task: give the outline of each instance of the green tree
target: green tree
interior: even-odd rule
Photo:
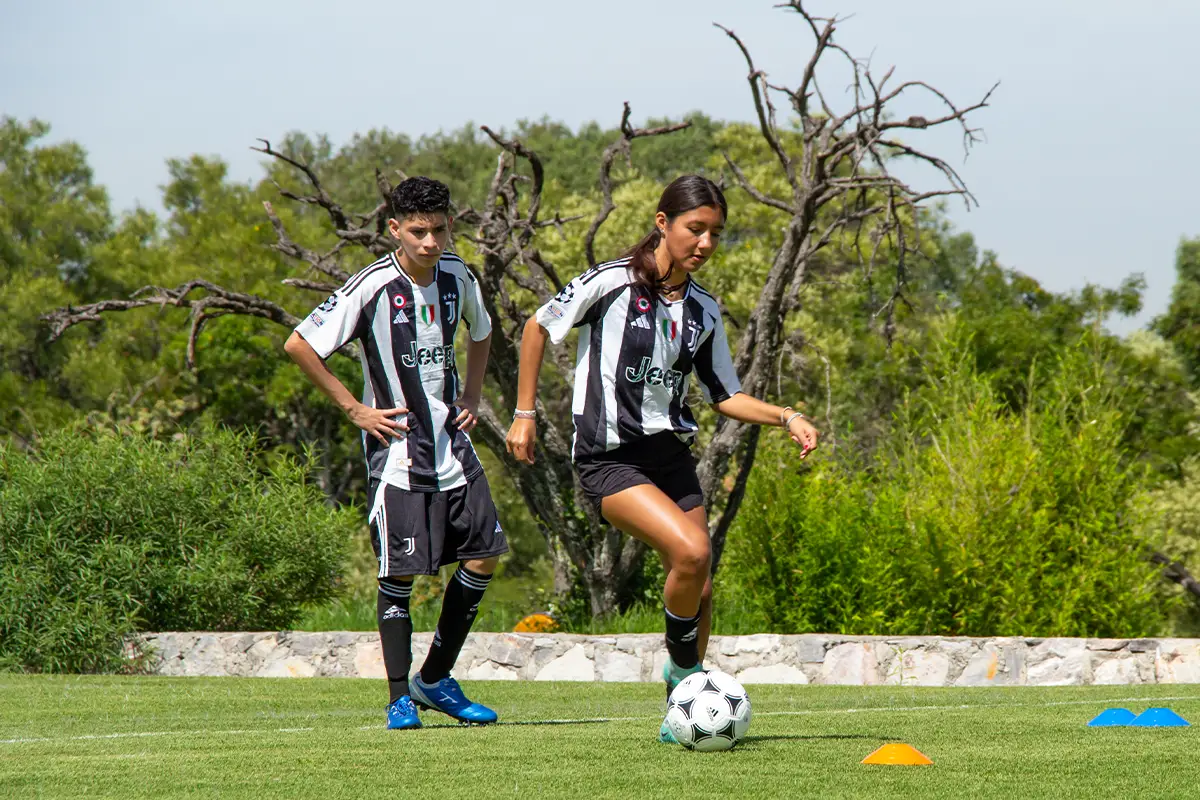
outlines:
[[[1171,302],[1166,313],[1155,320],[1154,327],[1156,331],[1175,346],[1192,376],[1193,384],[1200,386],[1200,238],[1183,240],[1178,247],[1176,259],[1176,281],[1172,290]]]

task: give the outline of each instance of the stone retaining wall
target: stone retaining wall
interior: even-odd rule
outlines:
[[[746,683],[947,686],[1200,683],[1200,639],[1129,639],[878,637],[760,634],[747,636],[715,636],[710,643],[705,666],[719,668]],[[381,678],[385,675],[377,632],[327,632],[201,633],[148,633],[143,639],[154,651],[153,672],[171,676],[348,677]],[[456,677],[477,680],[657,681],[666,656],[661,634],[590,636],[557,634],[472,633],[455,668]],[[416,633],[412,646],[417,667],[430,644],[431,633]]]

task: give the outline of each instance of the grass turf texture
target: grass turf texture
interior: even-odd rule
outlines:
[[[349,679],[203,679],[0,675],[0,795],[6,798],[215,796],[235,798],[362,797],[632,797],[938,797],[1191,796],[1200,781],[1200,726],[1178,729],[1088,729],[1085,723],[1107,706],[1170,706],[1194,723],[1200,723],[1200,686],[943,689],[872,687],[750,686],[755,715],[748,738],[731,753],[701,754],[655,743],[664,700],[659,684],[468,683],[468,694],[497,708],[503,724],[465,729],[432,712],[424,712],[425,730],[394,732],[384,730],[384,682]],[[858,762],[888,740],[909,742],[934,760],[932,767],[877,767]]]

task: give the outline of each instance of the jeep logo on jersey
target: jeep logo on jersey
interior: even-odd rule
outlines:
[[[452,344],[430,348],[418,348],[414,341],[410,346],[410,352],[401,356],[401,361],[404,366],[410,368],[427,366],[432,365],[440,367],[454,364],[455,359],[454,348]]]
[[[454,293],[450,293],[442,296],[442,302],[446,304],[447,312],[447,323],[454,324],[457,318],[457,302],[458,296]]]
[[[683,374],[676,370],[664,370],[658,367],[650,367],[651,360],[650,356],[644,356],[638,368],[628,367],[625,373],[627,380],[635,383],[643,381],[651,385],[663,385],[673,393],[678,393],[683,381]]]

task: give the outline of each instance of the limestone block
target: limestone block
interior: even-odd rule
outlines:
[[[819,673],[819,682],[825,684],[852,685],[875,685],[879,683],[879,679],[873,645],[866,642],[847,642],[835,646],[827,651]]]
[[[331,646],[334,650],[340,650],[344,648],[350,647],[358,641],[359,635],[355,632],[346,632],[336,632],[332,633],[330,642]],[[369,634],[371,637],[375,634]]]
[[[1200,683],[1200,640],[1164,639],[1159,642],[1156,661],[1156,678],[1159,683],[1176,683],[1185,684]]]
[[[951,664],[949,656],[945,653],[923,649],[902,650],[890,663],[884,682],[891,685],[914,686],[946,686]]]
[[[254,674],[258,677],[313,677],[316,673],[316,667],[306,658],[295,656],[290,656],[280,659],[272,659],[265,664]]]
[[[386,678],[386,673],[381,646],[378,640],[357,643],[354,661],[354,673],[357,678]]]
[[[305,632],[291,634],[288,638],[289,651],[296,656],[311,656],[328,652],[328,643],[326,634]]]
[[[542,681],[595,681],[595,664],[587,657],[585,647],[581,644],[577,644],[563,655],[550,662],[537,673],[535,680]]]
[[[1132,653],[1101,658],[1094,658],[1092,662],[1092,683],[1098,685],[1131,685],[1143,683],[1136,658]]]
[[[616,648],[622,651],[634,653],[638,653],[643,650],[657,646],[661,648],[663,640],[661,635],[655,634],[643,634],[618,637],[616,641]]]
[[[222,645],[226,653],[233,654],[235,653],[242,654],[246,653],[254,644],[268,634],[254,633],[231,633],[233,634],[223,634]]]
[[[1040,639],[1038,644],[1029,649],[1027,656],[1026,684],[1031,685],[1051,686],[1056,685],[1080,685],[1085,683],[1086,671],[1089,664],[1086,643],[1083,639]]]
[[[599,680],[610,682],[637,682],[642,680],[642,659],[634,655],[617,650],[599,654],[595,662],[599,672]]]
[[[246,652],[253,662],[260,662],[268,658],[278,645],[278,639],[273,633],[256,641]]]
[[[525,666],[529,661],[534,651],[534,642],[530,637],[514,634],[498,634],[490,643],[487,648],[487,654],[489,659],[497,663],[519,668]]]
[[[963,670],[954,682],[956,686],[1018,685],[1021,680],[1021,645],[1013,640],[997,639],[987,641],[969,657]]]
[[[182,670],[179,674],[187,676],[224,676],[228,674],[225,664],[225,653],[218,636],[211,634],[202,634],[195,638],[191,647],[186,650],[181,648],[183,661]]]
[[[746,636],[730,637],[735,643],[735,653],[739,654],[748,653],[754,653],[763,654],[777,651],[782,637],[775,634],[755,634]]]
[[[775,664],[771,665],[750,667],[737,673],[735,677],[744,684],[808,684],[809,680],[803,671],[794,666],[783,664]]]
[[[466,674],[468,679],[475,680],[507,680],[514,681],[519,679],[519,675],[515,670],[502,666],[491,661],[484,661],[470,669]]]
[[[795,646],[796,657],[800,663],[813,662],[817,663],[822,662],[825,658],[828,641],[825,637],[817,635],[804,635],[798,637]]]

